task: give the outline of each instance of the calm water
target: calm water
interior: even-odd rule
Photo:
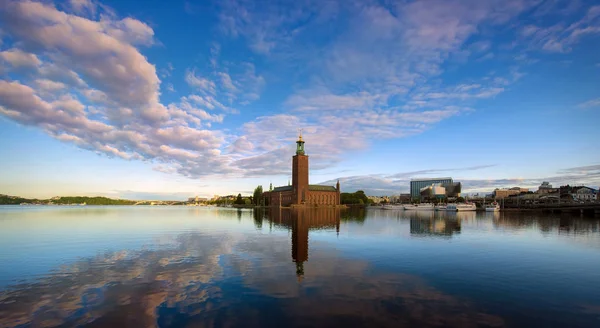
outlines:
[[[413,212],[380,210],[354,211],[319,210],[258,212],[250,210],[178,207],[0,207],[0,327],[66,327],[75,326],[110,327],[264,327],[339,326],[397,327],[401,326],[600,327],[600,220],[596,218],[538,214]]]

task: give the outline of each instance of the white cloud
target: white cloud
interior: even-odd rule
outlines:
[[[151,26],[132,17],[120,18],[96,1],[71,1],[71,9],[85,18],[60,11],[48,3],[25,1],[0,4],[0,17],[15,46],[36,53],[12,55],[13,62],[34,68],[32,75],[25,75],[18,81],[2,81],[0,113],[22,124],[34,125],[56,138],[83,148],[126,159],[150,160],[162,170],[194,177],[216,174],[252,175],[289,174],[289,156],[293,151],[298,126],[305,129],[313,169],[325,168],[340,161],[345,152],[367,148],[374,141],[423,133],[444,120],[473,110],[479,102],[498,96],[523,75],[516,66],[505,65],[505,71],[470,78],[450,85],[443,80],[444,65],[453,55],[485,57],[493,47],[487,40],[469,41],[484,28],[506,23],[530,7],[536,0],[481,1],[435,0],[395,3],[385,6],[377,2],[354,2],[301,0],[282,7],[279,3],[263,3],[224,1],[219,3],[221,29],[229,36],[245,40],[251,50],[272,61],[294,91],[284,100],[282,108],[243,124],[240,129],[219,129],[227,114],[237,113],[239,108],[259,99],[270,74],[249,62],[236,63],[221,59],[221,44],[211,44],[205,69],[200,65],[185,72],[184,79],[195,92],[170,103],[160,103],[160,84],[164,82],[163,91],[173,90],[170,62],[162,67],[160,76],[169,82],[159,80],[155,65],[149,62],[140,49],[158,43]],[[521,33],[521,38],[536,39],[538,48],[558,46],[547,43],[561,32],[532,25]],[[594,31],[595,12],[591,9],[579,25],[563,27],[575,41]],[[346,17],[350,23],[342,31],[327,29],[332,20]],[[318,43],[310,40],[316,32],[323,33]]]
[[[579,42],[583,38],[588,35],[596,34],[600,34],[600,6],[593,6],[588,8],[584,16],[578,20],[570,24],[566,24],[562,21],[551,26],[543,27],[532,25],[528,25],[522,28],[521,35],[526,41],[530,43],[531,47],[541,49],[549,52],[566,53],[571,51],[573,46]]]
[[[5,61],[9,63],[14,67],[36,67],[42,64],[41,60],[34,54],[27,53],[19,49],[15,48],[0,52],[0,58]]]
[[[493,80],[486,76],[453,86],[431,82],[442,73],[442,65],[452,53],[460,52],[469,38],[476,34],[482,24],[495,25],[505,23],[536,3],[528,0],[492,1],[433,1],[399,2],[386,7],[378,3],[366,2],[315,4],[311,7],[302,2],[297,7],[270,5],[258,7],[244,1],[228,1],[222,6],[221,28],[233,38],[243,37],[253,51],[292,63],[300,62],[297,68],[308,77],[308,86],[298,88],[283,104],[292,114],[278,114],[260,117],[244,125],[243,135],[261,155],[244,159],[243,167],[249,167],[262,161],[271,163],[273,171],[284,172],[288,164],[282,161],[280,168],[278,156],[291,150],[286,148],[295,139],[295,129],[300,126],[304,128],[311,143],[312,158],[317,167],[336,163],[344,152],[367,147],[373,140],[400,137],[421,133],[441,121],[472,110],[474,102],[496,97],[520,77],[516,69],[511,68]],[[327,34],[327,25],[340,12],[352,22],[339,34]],[[485,54],[491,47],[491,42],[483,40],[469,45],[471,51]],[[324,45],[310,43],[308,35],[317,31],[330,41]],[[283,19],[280,13],[290,11]]]
[[[92,16],[95,16],[97,9],[97,5],[91,0],[69,0],[72,11],[76,13],[81,15],[86,14],[88,14]]]
[[[67,86],[63,83],[54,81],[47,79],[36,79],[34,82],[39,90],[41,91],[45,91],[50,92],[64,90]]]
[[[148,30],[146,25],[131,18],[127,18],[121,21],[106,20],[95,21],[62,12],[49,5],[37,2],[27,1],[13,2],[4,2],[1,12],[7,32],[25,44],[46,50],[53,59],[53,64],[61,68],[68,67],[80,73],[90,85],[110,95],[115,102],[124,107],[136,107],[141,110],[135,112],[141,120],[152,121],[164,119],[166,112],[158,100],[158,89],[160,81],[157,77],[155,67],[129,42],[148,41]]]
[[[585,109],[590,108],[600,107],[600,98],[596,98],[585,102],[578,105],[578,107],[583,108]]]
[[[219,65],[215,55],[210,59],[212,68],[223,67],[227,71],[219,71],[215,70],[210,73],[206,73],[202,75],[196,73],[196,69],[188,69],[186,73],[186,82],[197,90],[203,94],[204,98],[213,97],[212,105],[223,109],[231,113],[235,113],[238,111],[221,104],[224,102],[231,106],[236,105],[247,105],[251,102],[259,99],[262,89],[265,84],[265,80],[262,76],[257,74],[254,64],[245,62],[235,65],[228,62],[223,65]],[[213,45],[211,52],[216,52]]]
[[[194,105],[184,97],[177,103],[162,105],[159,100],[160,83],[155,68],[134,45],[152,45],[154,32],[147,25],[132,18],[118,19],[114,13],[103,15],[101,21],[97,21],[65,13],[46,3],[26,1],[9,1],[0,5],[0,16],[9,35],[25,49],[35,49],[44,55],[44,63],[33,54],[14,49],[2,53],[2,59],[17,65],[35,66],[30,75],[24,75],[21,81],[0,81],[0,114],[22,124],[36,126],[57,139],[96,152],[129,160],[134,159],[150,161],[168,166],[181,174],[194,176],[237,172],[229,156],[221,154],[220,148],[224,148],[225,137],[221,132],[207,129],[211,124],[223,122],[224,115],[211,113]],[[83,2],[74,2],[75,8],[88,9]],[[214,98],[207,96],[213,107],[220,106]]]
[[[223,87],[232,92],[236,92],[237,90],[238,89],[234,86],[230,76],[225,72],[219,72],[218,75],[220,76]]]
[[[216,85],[214,82],[200,76],[198,76],[194,70],[187,70],[185,77],[186,82],[191,86],[204,93],[214,95],[216,94]]]

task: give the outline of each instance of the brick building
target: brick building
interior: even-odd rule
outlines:
[[[309,156],[305,154],[304,147],[305,142],[300,134],[297,144],[296,154],[292,157],[292,184],[287,186],[282,186],[274,188],[264,193],[265,198],[270,206],[335,206],[340,204],[340,191],[339,180],[336,186],[318,185],[309,185]]]

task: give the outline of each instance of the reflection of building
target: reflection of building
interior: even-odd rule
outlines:
[[[437,217],[439,218],[426,219],[420,218],[410,219],[410,231],[411,235],[435,236],[448,237],[461,232],[461,220],[456,218],[451,218]]]
[[[292,258],[296,265],[296,273],[299,280],[303,279],[304,271],[304,262],[308,261],[309,234],[309,230],[331,229],[335,228],[337,233],[339,233],[340,225],[340,210],[332,208],[317,209],[313,208],[300,208],[298,209],[275,209],[271,210],[268,220],[270,220],[273,224],[283,226],[291,229],[292,239]]]
[[[292,185],[277,187],[264,193],[265,197],[268,201],[269,205],[274,206],[309,205],[315,206],[318,205],[340,205],[340,186],[338,181],[336,187],[324,185],[309,185],[309,160],[304,151],[304,142],[301,134],[297,142],[296,155],[293,156],[292,163]]]

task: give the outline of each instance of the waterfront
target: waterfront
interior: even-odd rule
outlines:
[[[344,211],[324,209],[256,211],[243,209],[185,207],[52,207],[0,206],[0,327],[29,326],[134,326],[138,327],[225,326],[243,327],[360,325],[372,326],[545,326],[592,327],[600,324],[600,218],[538,213],[414,212],[375,209]]]

